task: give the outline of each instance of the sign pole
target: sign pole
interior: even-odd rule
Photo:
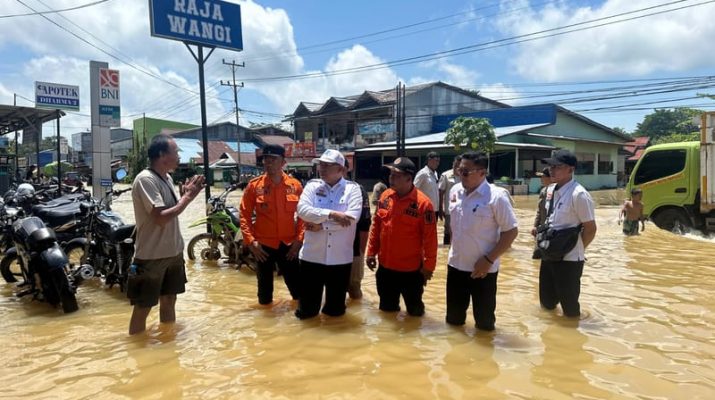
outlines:
[[[197,45],[197,54],[193,51],[187,42],[184,43],[198,63],[199,71],[200,99],[201,114],[202,134],[203,156],[204,176],[206,181],[205,194],[205,199],[207,204],[210,197],[210,183],[209,158],[208,149],[207,126],[206,106],[205,97],[204,64],[215,49],[213,46],[205,58],[204,58],[202,45]]]
[[[60,135],[60,112],[58,109],[57,114],[57,168],[58,188],[58,192],[62,195],[62,186],[61,163],[61,158]]]

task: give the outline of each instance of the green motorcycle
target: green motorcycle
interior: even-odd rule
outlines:
[[[229,263],[237,265],[237,269],[245,267],[255,271],[256,267],[256,261],[251,252],[243,244],[240,232],[239,211],[234,207],[225,205],[228,194],[237,189],[239,185],[230,185],[219,196],[211,196],[207,204],[207,216],[193,222],[189,227],[194,227],[209,224],[211,233],[202,233],[195,236],[189,241],[188,250],[188,256],[190,260],[211,261],[218,261],[225,258]]]

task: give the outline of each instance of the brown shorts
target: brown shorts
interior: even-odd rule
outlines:
[[[160,296],[169,295],[173,295],[185,292],[185,284],[187,281],[185,270],[185,265],[183,252],[175,257],[147,260],[134,259],[137,266],[137,274],[128,278],[127,295],[130,300],[131,304],[141,307],[152,307],[158,304]]]

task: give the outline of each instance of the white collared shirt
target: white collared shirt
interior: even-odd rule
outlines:
[[[299,258],[306,261],[326,265],[333,265],[350,264],[353,260],[353,245],[356,229],[356,224],[360,217],[362,209],[362,194],[359,186],[354,182],[342,178],[332,187],[320,179],[313,179],[306,184],[297,206],[297,214],[303,221],[315,224],[322,224],[322,230],[317,232],[306,230],[304,236],[304,242],[299,254]],[[344,227],[328,218],[331,211],[339,211],[351,216],[355,219],[348,227]]]
[[[594,203],[590,195],[583,186],[582,186],[573,179],[555,191],[556,184],[551,184],[547,189],[545,209],[548,216],[552,195],[554,198],[553,204],[555,208],[553,213],[549,215],[548,220],[556,230],[574,227],[585,222],[594,221],[595,219]],[[583,261],[585,258],[585,250],[581,236],[580,234],[575,248],[565,255],[563,261]]]
[[[451,219],[452,240],[448,258],[448,265],[463,271],[472,272],[478,259],[489,253],[496,245],[499,240],[501,232],[512,230],[519,225],[506,191],[501,190],[485,181],[481,185],[467,195],[462,183],[455,184],[450,191],[448,204],[447,208]],[[501,259],[497,258],[489,269],[489,273],[498,271]]]
[[[431,170],[427,165],[416,174],[413,185],[429,198],[432,203],[434,210],[438,212],[439,202],[439,192],[437,172]]]

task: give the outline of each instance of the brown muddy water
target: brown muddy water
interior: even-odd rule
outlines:
[[[567,321],[557,313],[541,311],[537,297],[538,264],[530,259],[533,243],[529,231],[534,215],[535,196],[515,198],[521,233],[503,261],[497,301],[497,330],[492,333],[476,332],[469,318],[466,328],[453,329],[444,324],[446,248],[440,249],[438,269],[425,291],[426,315],[422,318],[378,312],[374,275],[366,270],[363,301],[350,302],[346,317],[317,319],[301,322],[293,316],[294,306],[282,282],[276,283],[276,304],[271,308],[256,308],[255,274],[216,264],[187,264],[188,292],[178,297],[176,325],[159,325],[157,309],[150,314],[147,333],[132,338],[126,334],[131,308],[117,288],[107,290],[98,281],[86,283],[77,292],[81,310],[67,316],[47,305],[13,297],[14,285],[0,283],[0,398],[17,399],[241,398],[246,399],[393,399],[472,399],[476,398],[595,399],[711,399],[715,394],[715,240],[691,235],[683,237],[659,230],[649,223],[641,236],[624,238],[616,222],[620,192],[596,192],[598,233],[587,253],[581,299],[584,316],[578,321]],[[186,229],[190,222],[203,214],[203,199],[197,199],[181,218],[186,240],[202,229]],[[117,200],[114,208],[131,221],[133,217],[130,195]],[[240,195],[235,193],[228,202],[237,203]]]

